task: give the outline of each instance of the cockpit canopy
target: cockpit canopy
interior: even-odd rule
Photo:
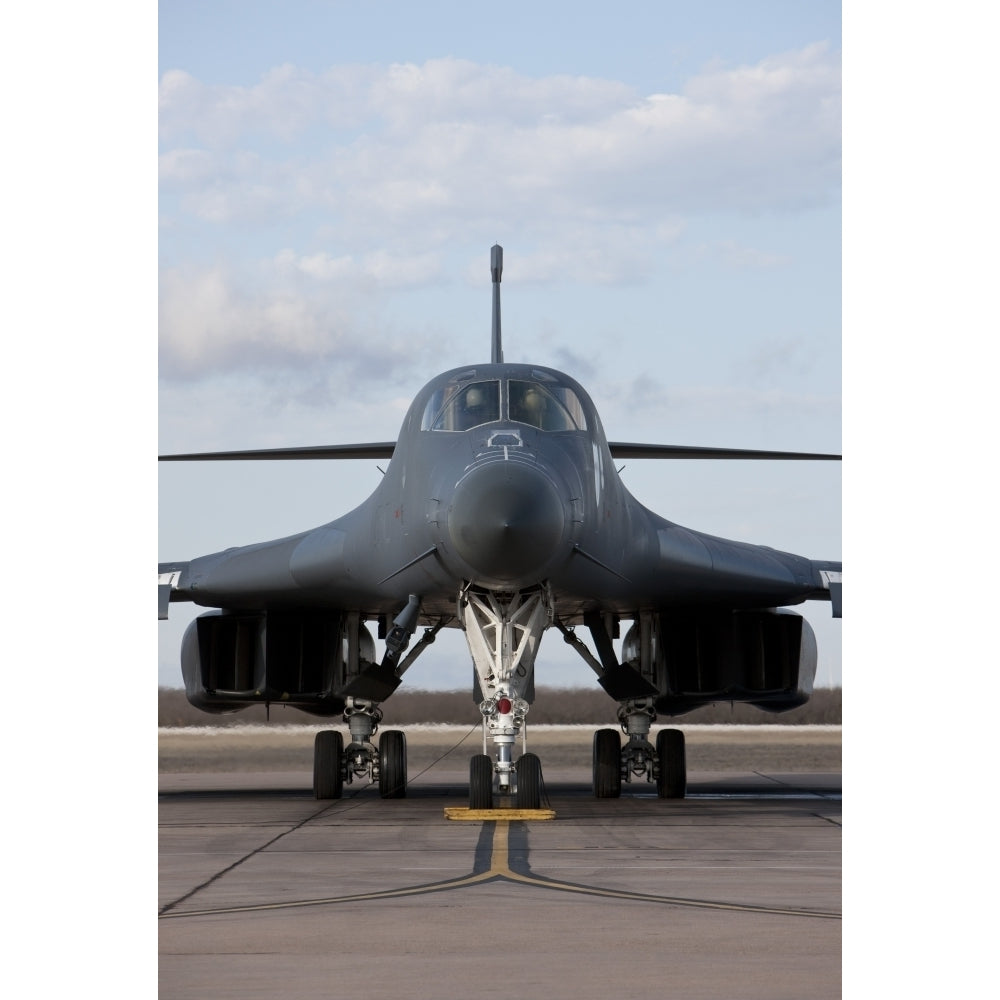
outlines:
[[[531,372],[538,379],[514,378],[472,380],[458,376],[434,392],[428,401],[421,422],[421,430],[462,432],[491,422],[510,421],[526,424],[544,431],[574,431],[588,429],[583,407],[574,389],[559,383],[545,372]]]

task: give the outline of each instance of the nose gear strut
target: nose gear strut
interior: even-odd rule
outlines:
[[[483,754],[473,757],[470,766],[470,808],[492,808],[494,791],[505,796],[515,794],[517,808],[536,809],[540,805],[541,771],[538,756],[527,752],[525,719],[532,699],[534,662],[541,636],[553,619],[551,596],[545,587],[505,594],[477,589],[468,584],[459,594],[458,611],[472,657],[481,701],[479,707],[483,717]],[[517,762],[513,762],[513,748],[520,733],[522,740],[522,753]],[[496,760],[492,761],[488,753],[488,742],[491,738],[495,748]]]

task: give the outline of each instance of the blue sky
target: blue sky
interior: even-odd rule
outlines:
[[[73,988],[82,975],[105,975],[107,923],[149,904],[145,879],[110,893],[105,873],[155,852],[155,822],[125,789],[143,788],[156,766],[146,652],[156,634],[162,662],[175,662],[179,637],[152,619],[152,513],[159,488],[159,558],[180,558],[321,523],[365,494],[379,473],[364,464],[323,470],[229,469],[168,478],[150,457],[155,449],[353,440],[395,435],[398,408],[458,350],[479,359],[489,336],[488,245],[505,242],[505,346],[514,356],[555,358],[593,392],[611,437],[816,448],[840,445],[839,206],[826,183],[816,184],[826,157],[758,161],[754,178],[780,178],[797,162],[800,206],[671,206],[650,175],[591,158],[588,177],[564,167],[564,189],[515,206],[510,185],[483,171],[485,157],[466,185],[512,197],[505,214],[481,222],[470,200],[420,218],[371,218],[366,230],[307,196],[317,189],[314,159],[299,137],[277,142],[265,128],[252,143],[223,117],[204,138],[161,136],[161,153],[189,149],[216,156],[197,183],[158,198],[154,110],[163,73],[177,68],[201,85],[253,89],[275,65],[314,73],[355,60],[364,67],[451,57],[488,63],[535,83],[556,72],[619,85],[636,94],[687,94],[714,67],[758,66],[826,39],[835,52],[837,8],[698,3],[682,10],[668,38],[660,6],[621,5],[607,31],[583,32],[579,4],[547,29],[537,20],[505,36],[511,4],[459,30],[452,19],[401,25],[395,5],[380,5],[350,38],[283,4],[266,33],[281,52],[229,44],[259,9],[207,4],[217,23],[183,21],[191,7],[171,2],[177,26],[161,25],[164,63],[152,6],[120,1],[19,6],[5,13],[5,608],[12,727],[5,731],[10,799],[36,814],[77,815],[76,851],[66,852],[62,826],[9,830],[14,852],[30,860],[14,873],[18,911],[29,915],[12,940],[25,971]],[[994,123],[996,7],[971,1],[942,6],[901,2],[845,5],[844,464],[848,609],[831,636],[816,628],[821,647],[831,649],[844,628],[856,910],[880,916],[848,923],[848,994],[871,991],[873,970],[896,990],[974,993],[988,971],[973,959],[990,953],[989,924],[926,921],[928,891],[939,912],[974,913],[983,859],[993,848],[990,824],[959,824],[950,809],[925,808],[929,788],[972,802],[989,782],[982,763],[995,758],[989,717],[997,509],[994,459],[999,221]],[[839,473],[683,464],[627,468],[625,478],[641,498],[673,521],[822,558],[840,552]],[[157,362],[157,267],[178,269],[174,289],[201,278],[201,320],[229,303],[245,326],[216,328],[221,348],[188,371],[170,321],[160,323],[166,357]],[[39,879],[56,879],[74,898],[106,900],[93,941],[73,910],[43,914],[69,952],[58,968],[34,948]],[[399,137],[402,167],[429,153],[414,133],[391,132],[388,102],[379,107],[378,129],[327,149],[359,207],[369,208],[364,188],[345,180],[364,173],[346,154]],[[323,316],[343,320],[344,343],[382,368],[348,367],[322,339],[310,365],[309,344],[288,342],[276,320],[296,308],[303,327]],[[118,927],[132,957],[155,954],[155,929],[132,919]],[[694,178],[720,185],[719,164],[740,164],[734,147],[713,162],[688,156]],[[298,175],[303,200],[297,214],[273,194]],[[948,865],[947,878],[912,879],[931,856]],[[355,7],[313,5],[336,27]],[[529,164],[545,143],[513,144]],[[436,281],[418,281],[429,246]],[[65,721],[39,727],[34,706]],[[546,636],[539,667],[557,669]],[[293,21],[305,50],[281,39]],[[412,258],[407,286],[393,262]]]
[[[535,78],[559,74],[596,76],[624,82],[646,94],[677,89],[714,59],[733,64],[752,64],[765,55],[800,48],[804,39],[824,39],[840,49],[841,5],[830,0],[711,0],[698,4],[643,0],[616,5],[558,0],[539,4],[518,0],[482,7],[460,2],[427,2],[419,5],[383,0],[343,2],[294,2],[280,7],[272,3],[172,1],[159,7],[159,70],[182,66],[207,85],[249,81],[285,62],[316,73],[335,65],[404,63],[451,56],[504,67]]]
[[[159,16],[160,164],[159,445],[161,452],[393,439],[410,398],[437,371],[486,356],[490,325],[489,246],[505,246],[503,297],[505,356],[563,369],[589,388],[612,440],[841,451],[840,12],[838,3],[683,4],[500,5],[485,19],[462,4],[407,5],[394,3],[162,4]],[[825,463],[630,463],[622,473],[633,494],[665,517],[693,528],[825,559],[841,558],[840,468]],[[160,559],[180,559],[313,527],[349,510],[372,490],[379,474],[373,463],[166,466],[160,469]],[[465,686],[470,668],[462,637],[455,634],[416,663],[407,679],[419,688]],[[539,656],[538,683],[593,684],[593,675],[564,644],[548,641]],[[840,627],[825,605],[808,605],[820,648],[819,683],[840,682]],[[160,683],[179,685],[178,642],[193,608],[175,605],[160,632]]]

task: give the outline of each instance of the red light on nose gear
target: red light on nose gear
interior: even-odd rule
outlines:
[[[501,714],[509,714],[512,709],[512,702],[506,697],[499,699],[497,704],[498,712]]]

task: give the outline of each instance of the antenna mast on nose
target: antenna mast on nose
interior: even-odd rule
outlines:
[[[495,244],[491,249],[491,271],[493,286],[492,343],[492,350],[491,363],[496,364],[503,363],[503,356],[501,338],[500,297],[500,285],[503,262],[503,251],[501,246]]]

